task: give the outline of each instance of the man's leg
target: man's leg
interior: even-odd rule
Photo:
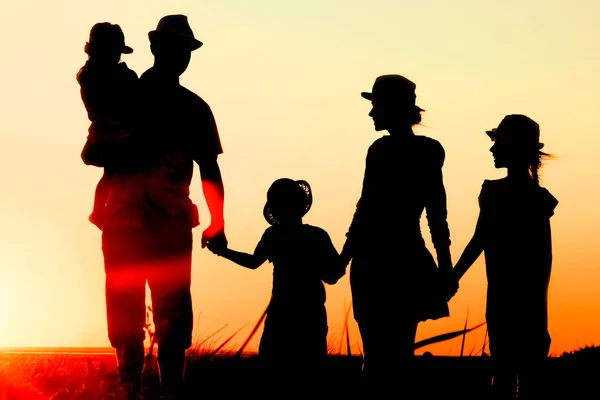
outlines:
[[[184,376],[186,350],[192,345],[193,315],[191,293],[192,232],[189,223],[180,223],[174,221],[154,237],[154,259],[148,282],[150,287],[158,348],[158,360],[161,378],[161,390],[164,396],[177,398],[181,390]]]
[[[131,399],[141,391],[141,380],[144,357],[144,345],[145,333],[144,328],[146,311],[145,298],[145,288],[146,280],[143,268],[137,261],[138,242],[136,236],[137,232],[130,230],[123,230],[106,228],[102,235],[102,245],[104,257],[106,281],[105,288],[108,336],[112,347],[116,349],[118,367],[121,381],[128,393]]]

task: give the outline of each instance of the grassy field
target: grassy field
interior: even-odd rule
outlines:
[[[114,356],[99,354],[0,354],[0,400],[90,400],[119,399],[118,381]],[[211,356],[211,352],[198,352],[190,351],[185,385],[190,399],[197,399],[213,393],[223,398],[260,395],[265,392],[255,356],[236,357],[234,353]],[[420,393],[419,398],[439,398],[484,399],[491,377],[489,357],[484,356],[446,357],[426,355],[417,357],[417,373],[420,378],[414,382]],[[600,370],[600,349],[595,347],[589,347],[548,359],[547,386],[552,398],[577,399],[597,398],[600,393],[597,383]],[[342,398],[358,398],[360,380],[361,356],[332,355],[328,372],[328,386],[323,389],[327,394]],[[155,399],[156,375],[151,371],[146,374],[147,399]]]
[[[72,349],[38,352],[29,350],[20,352],[0,352],[0,400],[121,400],[115,357],[110,348],[94,352]],[[248,398],[256,395],[265,398],[265,381],[255,354],[246,352],[246,347],[264,320],[264,314],[241,346],[234,350],[228,344],[237,332],[223,340],[214,339],[218,331],[204,338],[197,338],[196,343],[188,352],[185,386],[186,398],[196,399],[215,394],[221,398]],[[425,339],[415,344],[417,350],[431,344],[462,337],[461,356],[434,356],[428,353],[416,357],[414,369],[415,378],[411,379],[413,399],[459,398],[463,400],[485,400],[492,377],[490,357],[485,354],[486,342],[475,355],[464,353],[465,336],[471,331],[484,327],[484,322],[468,328],[466,320],[463,329]],[[549,358],[545,374],[548,397],[573,400],[600,398],[600,386],[596,383],[600,373],[600,347],[591,346]],[[342,342],[330,344],[330,357],[324,384],[318,395],[346,399],[360,398],[362,357],[351,353],[347,345],[351,342],[346,324]],[[145,400],[157,400],[158,379],[152,326],[147,322],[148,344],[147,363],[144,376]],[[297,388],[281,388],[286,391],[277,397],[283,399],[299,397]],[[407,392],[408,388],[398,387],[397,397]],[[291,359],[301,361],[302,354],[290,354]]]

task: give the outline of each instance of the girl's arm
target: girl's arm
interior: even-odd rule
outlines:
[[[453,269],[454,275],[458,282],[466,272],[474,263],[479,257],[484,250],[482,213],[480,211],[475,231],[473,235]]]
[[[486,219],[487,219],[485,210],[487,209],[486,205],[489,201],[490,194],[488,194],[489,190],[489,186],[488,181],[484,181],[478,200],[480,210],[473,236],[463,251],[463,252],[453,269],[453,274],[456,281],[460,280],[466,272],[474,263],[479,257],[484,250],[484,242],[486,226],[487,224]]]
[[[322,230],[322,241],[323,247],[320,256],[322,264],[322,279],[326,284],[333,285],[337,283],[339,279],[343,277],[346,273],[347,263],[338,252],[333,243],[328,233]]]
[[[224,248],[218,252],[218,255],[223,257],[243,267],[250,269],[256,269],[262,265],[267,259],[267,258],[256,254],[252,254],[236,251],[229,248]]]
[[[243,267],[254,270],[261,266],[264,262],[268,260],[270,237],[269,232],[269,228],[263,235],[256,247],[253,254],[237,251],[230,248],[219,243],[215,244],[214,242],[208,242],[207,247],[215,254],[225,258]]]

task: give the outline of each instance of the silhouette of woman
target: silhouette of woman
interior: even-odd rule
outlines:
[[[361,335],[364,352],[363,374],[370,391],[387,392],[391,384],[398,388],[398,379],[406,378],[407,383],[411,382],[409,363],[413,360],[416,331],[419,322],[449,316],[446,293],[452,267],[449,232],[447,221],[446,196],[442,173],[445,151],[439,142],[431,138],[413,133],[413,126],[420,123],[422,109],[416,105],[415,84],[401,75],[384,75],[376,79],[371,93],[362,92],[362,97],[372,101],[372,109],[368,116],[373,118],[376,131],[388,130],[389,134],[379,138],[370,146],[367,156],[362,191],[341,255],[345,263],[352,261],[350,276],[354,313]],[[420,228],[420,218],[425,209],[433,244],[437,254],[438,266],[426,247]]]
[[[328,356],[326,337],[328,330],[325,304],[326,294],[323,282],[333,286],[345,273],[345,267],[327,232],[318,227],[303,223],[302,219],[312,206],[312,191],[307,181],[282,178],[274,181],[267,193],[267,200],[263,212],[265,218],[271,226],[267,228],[252,254],[244,253],[209,243],[209,250],[246,268],[255,269],[267,261],[273,262],[273,276],[272,297],[268,308],[258,354],[270,375],[274,373],[277,379],[271,386],[280,395],[280,387],[287,387],[283,383],[293,383],[294,390],[314,388],[319,386],[319,378]]]
[[[486,132],[495,143],[491,148],[496,168],[507,168],[507,176],[499,180],[484,180],[479,197],[480,212],[474,234],[455,266],[453,272],[457,282],[473,264],[483,252],[485,256],[487,280],[488,284],[486,314],[490,351],[494,366],[492,397],[499,399],[515,399],[518,384],[519,399],[540,398],[542,367],[549,351],[550,337],[548,330],[547,299],[552,260],[552,253],[550,219],[558,202],[547,190],[539,185],[538,172],[542,159],[550,155],[541,151],[544,145],[539,142],[540,134],[539,125],[527,116],[515,114],[506,116],[496,129]]]

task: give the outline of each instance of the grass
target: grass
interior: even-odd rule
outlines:
[[[98,355],[6,355],[0,355],[0,400],[119,400],[118,379],[116,374],[114,357]],[[215,394],[223,398],[231,398],[243,395],[251,397],[262,392],[261,377],[253,356],[237,357],[235,352],[225,353],[210,357],[211,352],[204,351],[199,355],[189,354],[186,384],[191,399]],[[417,370],[424,381],[414,381],[422,387],[440,391],[420,398],[432,398],[442,395],[446,398],[482,399],[491,378],[490,357],[473,356],[449,357],[424,355],[417,357]],[[548,388],[555,397],[575,400],[587,398],[598,391],[596,381],[600,368],[600,347],[588,347],[549,359],[547,375]],[[360,375],[361,356],[334,355],[331,359],[331,365],[328,391],[340,398],[353,398],[352,394],[357,392]],[[155,399],[153,390],[149,390],[147,399]]]
[[[120,400],[119,386],[114,355],[45,354],[0,354],[0,400]],[[223,398],[260,395],[264,389],[261,373],[257,367],[255,354],[246,351],[246,347],[258,330],[264,319],[264,313],[238,349],[229,344],[241,329],[224,339],[216,339],[225,326],[203,338],[196,337],[194,346],[189,350],[186,377],[186,386],[190,399],[205,397],[210,394],[216,394]],[[464,344],[458,357],[434,356],[429,353],[416,357],[415,371],[418,377],[413,383],[424,390],[429,389],[428,394],[422,393],[421,398],[458,397],[465,399],[483,399],[491,379],[491,363],[485,352],[486,342],[484,338],[483,348],[475,354],[464,355]],[[549,359],[546,375],[548,387],[553,396],[576,400],[586,398],[585,393],[597,393],[596,378],[600,370],[600,347],[588,346]],[[353,355],[350,350],[351,339],[348,330],[349,306],[347,306],[344,328],[338,341],[329,343],[331,357],[327,379],[328,393],[337,397],[354,398],[359,389],[362,355]],[[145,371],[146,400],[154,400],[158,383],[152,325],[148,323],[146,327],[149,341]],[[420,348],[443,341],[458,338],[464,339],[468,333],[486,325],[482,323],[469,327],[466,320],[463,329],[425,339],[415,344],[415,348]],[[152,312],[149,308],[148,321]]]

